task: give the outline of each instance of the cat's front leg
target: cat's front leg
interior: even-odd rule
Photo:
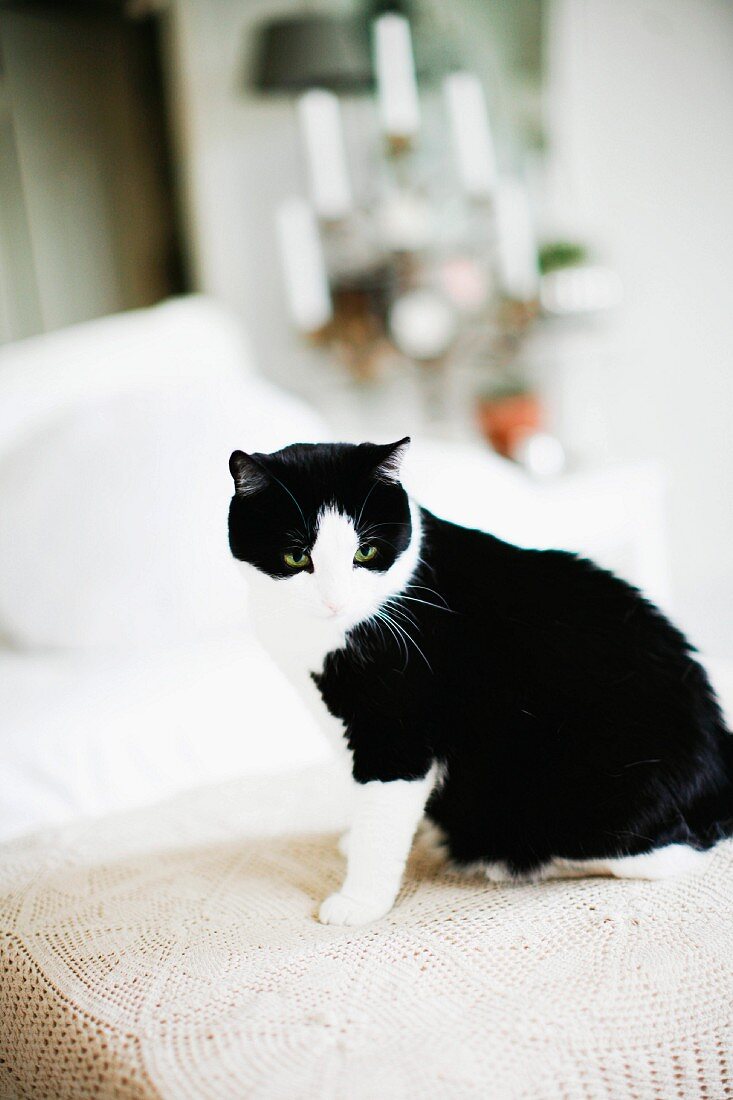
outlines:
[[[356,786],[352,824],[348,837],[347,872],[342,888],[323,902],[319,911],[319,920],[325,924],[357,926],[372,922],[383,916],[391,909],[398,892],[414,836],[435,781],[435,767],[422,778],[414,780],[370,781]]]

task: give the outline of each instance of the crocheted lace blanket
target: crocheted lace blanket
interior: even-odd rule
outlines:
[[[210,1100],[405,1100],[411,1098],[660,1098],[733,1096],[733,846],[724,845],[701,878],[659,883],[591,879],[526,886],[494,885],[447,874],[430,855],[416,849],[396,908],[384,921],[356,930],[320,926],[313,918],[318,902],[338,885],[344,868],[335,837],[345,818],[345,784],[335,771],[327,769],[227,785],[103,821],[82,823],[0,849],[2,964],[0,995],[0,1096],[65,1099],[104,1097]]]

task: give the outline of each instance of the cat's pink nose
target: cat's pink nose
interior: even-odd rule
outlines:
[[[330,600],[324,600],[324,605],[331,613],[335,615],[339,613],[343,610],[343,605],[334,602]]]

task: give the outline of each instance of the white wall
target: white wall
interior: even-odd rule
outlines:
[[[604,395],[612,452],[623,458],[654,454],[662,460],[668,474],[673,580],[679,610],[694,639],[709,649],[733,652],[733,201],[733,6],[726,0],[557,0],[550,6],[549,39],[551,122],[556,163],[556,203],[571,214],[570,224],[582,226],[620,272],[626,288],[626,303],[616,323]]]
[[[173,0],[169,9],[168,55],[175,128],[180,153],[185,217],[190,226],[191,268],[198,287],[221,298],[244,315],[260,365],[269,375],[286,383],[307,357],[289,326],[275,249],[274,209],[279,200],[305,187],[293,104],[287,99],[255,97],[247,85],[253,26],[273,13],[272,2],[232,0]],[[278,9],[296,8],[298,4],[285,2]]]

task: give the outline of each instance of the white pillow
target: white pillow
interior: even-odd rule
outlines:
[[[153,646],[235,631],[246,618],[244,589],[227,546],[227,511],[232,489],[227,457],[234,448],[269,450],[295,440],[324,438],[320,422],[304,405],[257,378],[229,374],[180,381],[171,376],[145,384],[138,378],[133,390],[79,399],[54,417],[45,414],[34,433],[27,428],[0,464],[0,630],[15,646],[84,648]]]
[[[36,436],[46,421],[79,404],[156,385],[185,386],[189,381],[237,378],[252,371],[252,354],[238,319],[221,304],[200,294],[170,300],[149,308],[109,316],[0,346],[0,457],[25,437]]]
[[[79,818],[132,808],[202,784],[316,763],[329,759],[329,748],[289,683],[254,640],[245,634],[235,643],[200,646],[165,652],[130,654],[0,654],[0,696],[3,700],[2,744],[3,778],[0,788],[0,842],[19,834]]]

